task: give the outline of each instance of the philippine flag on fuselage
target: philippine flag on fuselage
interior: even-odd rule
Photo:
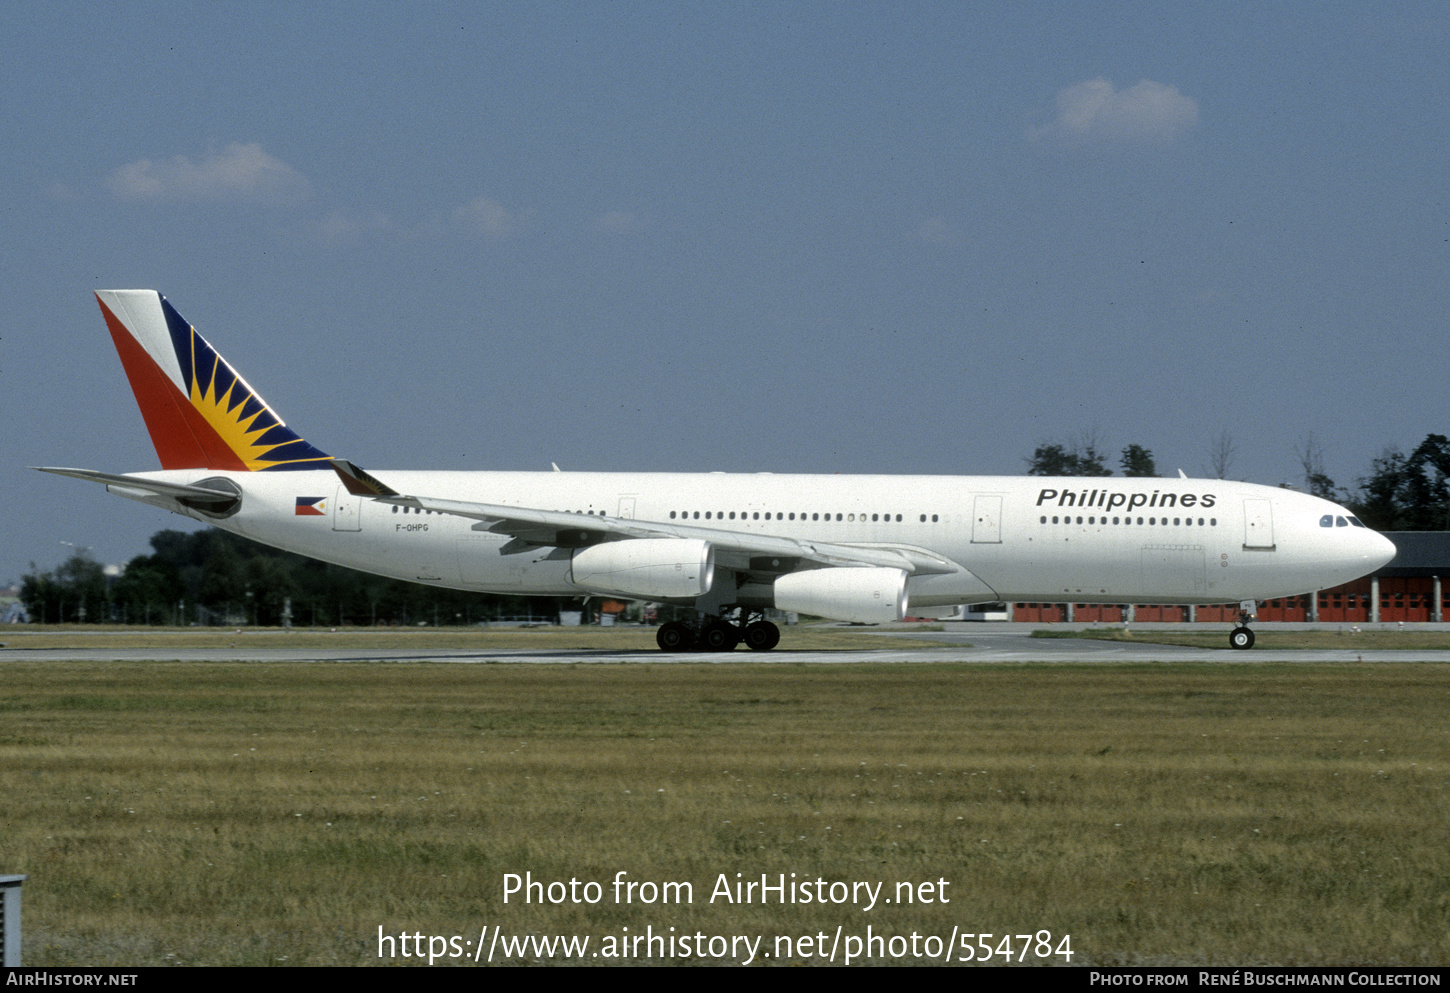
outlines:
[[[295,516],[326,516],[326,510],[324,497],[296,497]]]

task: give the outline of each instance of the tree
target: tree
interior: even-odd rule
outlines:
[[[1120,465],[1125,477],[1133,477],[1144,478],[1157,476],[1156,465],[1151,451],[1137,444],[1130,444],[1121,451]]]
[[[1296,448],[1295,453],[1303,474],[1305,491],[1312,495],[1340,502],[1343,498],[1343,494],[1338,493],[1335,483],[1324,471],[1324,453],[1313,432],[1309,432]]]
[[[40,572],[33,561],[30,564],[32,572],[24,575],[22,579],[20,598],[31,620],[39,623],[60,622],[62,618],[61,613],[64,608],[65,593],[56,582],[53,573]]]
[[[101,623],[111,620],[104,574],[100,565],[84,551],[77,551],[61,565],[49,573],[34,572],[23,576],[20,597],[31,617],[45,623],[53,621],[58,623],[79,622]]]
[[[174,607],[184,597],[184,587],[175,566],[158,555],[133,557],[112,587],[112,598],[121,621],[132,623],[160,623],[174,620]]]
[[[1087,432],[1068,446],[1052,443],[1039,445],[1028,462],[1028,475],[1045,476],[1109,476],[1113,473],[1105,465],[1105,456],[1099,449],[1096,432]]]
[[[1372,474],[1359,480],[1359,495],[1347,504],[1366,525],[1376,530],[1401,530],[1400,492],[1405,471],[1406,457],[1399,449],[1390,446],[1372,461]]]
[[[1210,442],[1208,453],[1211,478],[1226,479],[1231,468],[1236,452],[1236,446],[1230,433],[1225,429],[1214,439]]]
[[[1079,471],[1074,475],[1087,476],[1111,476],[1113,471],[1105,466],[1106,455],[1098,451],[1097,446],[1089,441],[1084,447],[1079,457]]]
[[[1078,462],[1076,455],[1067,452],[1061,444],[1043,444],[1038,446],[1028,461],[1029,466],[1027,474],[1038,476],[1060,476],[1075,475]]]
[[[1372,474],[1359,480],[1359,494],[1347,503],[1364,523],[1378,530],[1410,530],[1417,531],[1450,529],[1450,440],[1443,435],[1430,434],[1408,456],[1395,448],[1388,448],[1374,460]]]
[[[1431,434],[1409,455],[1401,477],[1401,494],[1403,519],[1407,530],[1441,530],[1450,527],[1450,440],[1443,435]]]

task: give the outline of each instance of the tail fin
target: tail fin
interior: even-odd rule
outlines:
[[[286,426],[251,386],[154,290],[105,290],[95,293],[159,458],[164,469],[204,468],[222,470],[330,469],[328,455],[309,444]]]

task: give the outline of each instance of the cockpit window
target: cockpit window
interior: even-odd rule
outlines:
[[[1348,519],[1351,525],[1360,528],[1367,528],[1357,517],[1350,516]]]
[[[1326,514],[1320,518],[1319,524],[1321,527],[1328,528],[1333,526],[1333,515]]]
[[[1345,527],[1349,526],[1348,520],[1342,516],[1337,516],[1335,520],[1336,527]]]

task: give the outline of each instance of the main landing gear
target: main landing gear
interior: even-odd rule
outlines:
[[[1229,638],[1231,648],[1238,650],[1246,650],[1252,648],[1255,642],[1254,632],[1247,626],[1254,617],[1254,609],[1256,605],[1254,601],[1244,601],[1240,603],[1239,626],[1231,631]]]
[[[660,627],[657,633],[657,644],[664,652],[680,652],[692,650],[715,652],[733,651],[743,642],[750,650],[762,652],[774,649],[780,641],[779,627],[761,617],[749,622],[749,616],[741,612],[740,623],[717,617],[705,618],[701,625],[694,626],[678,621],[668,622]]]

